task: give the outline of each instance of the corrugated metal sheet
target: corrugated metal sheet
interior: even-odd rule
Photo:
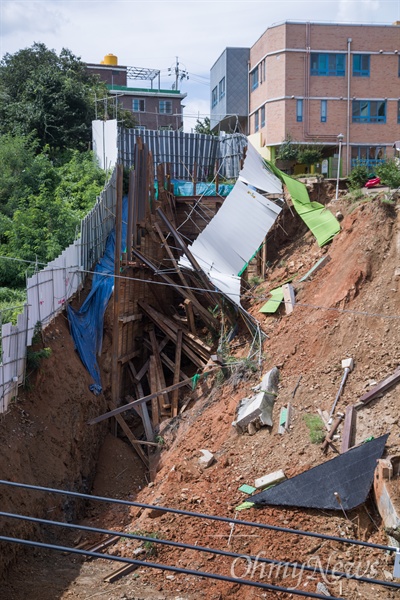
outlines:
[[[133,163],[134,146],[139,137],[147,145],[153,156],[155,172],[157,164],[164,163],[170,164],[170,174],[173,179],[191,180],[193,176],[196,162],[197,168],[197,181],[206,181],[213,177],[217,166],[221,177],[228,179],[238,177],[244,147],[247,146],[247,139],[239,134],[232,135],[221,138],[207,134],[187,133],[176,131],[156,131],[136,129],[121,129],[119,136],[119,157],[124,166],[130,168]]]

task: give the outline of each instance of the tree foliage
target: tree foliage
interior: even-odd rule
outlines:
[[[309,166],[319,163],[322,159],[323,153],[323,149],[321,146],[313,145],[302,145],[293,141],[290,135],[288,135],[284,141],[279,147],[277,155],[277,159],[285,161],[291,161]]]
[[[195,133],[214,135],[216,135],[211,129],[210,117],[205,117],[203,120],[197,119],[196,124],[194,129]]]
[[[66,151],[63,156],[63,160],[56,162],[52,160],[48,148],[36,155],[35,146],[27,137],[0,136],[2,167],[0,171],[0,255],[30,261],[48,262],[58,256],[74,239],[80,221],[91,208],[104,185],[105,174],[96,163],[92,152]],[[0,258],[0,278],[2,285],[15,286],[24,285],[27,265]]]
[[[36,135],[40,148],[48,147],[59,152],[67,148],[86,150],[91,138],[91,123],[95,114],[95,96],[101,97],[107,94],[106,86],[96,77],[87,72],[85,64],[68,50],[64,48],[59,55],[53,50],[49,50],[43,43],[35,43],[32,47],[21,50],[13,54],[6,53],[0,63],[0,134],[8,133],[14,135]]]
[[[390,159],[378,164],[375,168],[376,174],[380,177],[381,183],[390,187],[394,189],[400,187],[400,166],[398,161],[394,159]]]

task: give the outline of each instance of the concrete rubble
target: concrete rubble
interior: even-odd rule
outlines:
[[[272,427],[273,423],[272,418],[273,409],[278,392],[279,374],[279,369],[276,366],[264,375],[259,385],[254,388],[257,393],[249,398],[245,398],[241,400],[237,408],[235,421],[232,424],[240,434],[247,432],[252,435],[263,426],[267,426]]]
[[[199,465],[203,468],[207,468],[211,466],[214,463],[215,459],[214,455],[209,451],[205,449],[199,450],[202,454],[200,458],[199,459]]]

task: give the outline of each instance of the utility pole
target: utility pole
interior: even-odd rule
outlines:
[[[184,79],[189,79],[189,75],[186,69],[187,68],[181,69],[178,56],[176,56],[176,60],[175,65],[176,66],[168,68],[169,75],[170,77],[173,71],[175,75],[175,81],[173,85],[172,84],[172,89],[178,90],[178,83]]]

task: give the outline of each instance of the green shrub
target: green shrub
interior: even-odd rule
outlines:
[[[400,169],[395,160],[394,159],[390,159],[376,166],[376,172],[377,176],[381,178],[381,183],[390,187],[391,188],[396,188],[400,187]]]
[[[369,176],[369,171],[367,165],[361,161],[357,161],[356,166],[352,170],[348,177],[349,185],[349,189],[353,190],[362,188],[368,180]]]
[[[321,418],[317,415],[307,414],[303,416],[305,423],[308,428],[311,442],[315,444],[319,444],[323,442],[326,436],[324,425]]]
[[[50,358],[52,352],[50,348],[44,348],[38,351],[34,351],[30,348],[28,348],[27,353],[27,369],[33,371],[38,369],[43,358]]]

